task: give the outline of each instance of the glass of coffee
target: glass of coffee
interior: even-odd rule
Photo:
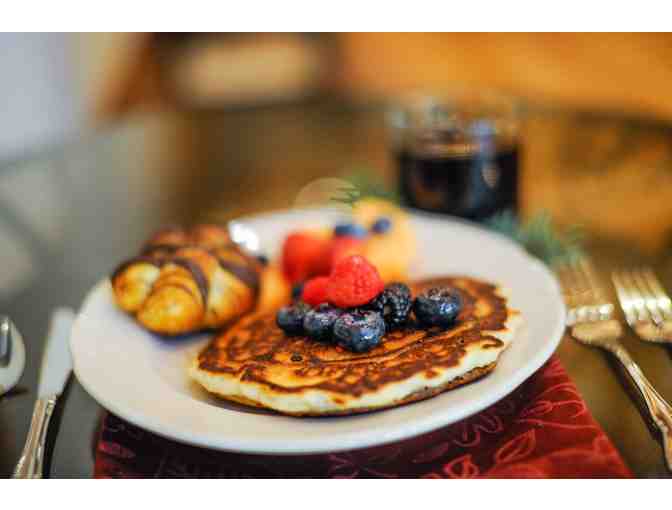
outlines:
[[[388,118],[391,131],[393,152],[399,168],[399,184],[401,196],[410,207],[428,211],[454,215],[478,221],[484,220],[503,210],[518,211],[518,180],[520,149],[519,131],[520,119],[518,102],[495,92],[473,91],[466,90],[439,96],[418,96],[405,99],[390,109]]]

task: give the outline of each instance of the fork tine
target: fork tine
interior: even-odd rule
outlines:
[[[572,283],[572,287],[576,304],[579,307],[585,307],[591,302],[591,298],[589,285],[585,275],[581,272],[577,261],[572,260],[568,263],[567,268],[568,277]]]
[[[650,320],[649,313],[645,305],[645,299],[635,282],[632,272],[628,270],[623,270],[621,273],[622,282],[625,286],[631,298],[631,304],[635,313],[635,322],[645,322]]]
[[[581,277],[574,266],[568,263],[564,263],[559,269],[560,278],[565,292],[565,298],[569,307],[566,323],[571,326],[586,319],[586,306],[585,284],[582,282]]]
[[[643,269],[633,270],[633,279],[643,297],[645,305],[654,323],[659,326],[663,323],[664,319],[658,306],[658,301],[653,292],[651,292],[648,284],[643,275]]]
[[[597,295],[594,287],[592,283],[589,269],[585,261],[584,258],[573,260],[570,263],[574,271],[577,280],[583,289],[583,305],[578,313],[580,320],[594,321],[599,319],[599,315],[595,306],[594,306],[597,300]]]
[[[618,271],[614,271],[611,276],[617,295],[620,304],[625,316],[627,322],[632,326],[636,323],[637,317],[633,304],[633,300],[628,287],[623,283],[622,276]]]
[[[613,306],[605,296],[604,291],[596,272],[595,268],[590,259],[585,257],[577,260],[577,266],[588,289],[587,295],[589,300],[589,312],[590,320],[602,320],[611,318],[613,311]]]
[[[568,277],[571,283],[574,301],[577,307],[586,307],[594,302],[594,298],[591,291],[590,283],[578,260],[571,260],[566,266]]]
[[[659,308],[666,319],[672,319],[672,301],[653,271],[650,268],[646,267],[642,269],[642,275],[657,302]]]

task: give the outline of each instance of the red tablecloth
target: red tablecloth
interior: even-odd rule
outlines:
[[[406,441],[356,451],[306,456],[263,456],[211,451],[177,443],[140,429],[111,414],[104,416],[96,451],[95,478],[175,477],[292,478],[296,477],[383,478],[408,477],[443,478],[508,478],[584,477],[599,478],[631,477],[631,473],[609,439],[590,414],[584,402],[557,357],[553,358],[509,396],[480,413],[453,425]]]

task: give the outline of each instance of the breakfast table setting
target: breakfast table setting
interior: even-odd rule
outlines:
[[[465,94],[450,102],[441,97],[404,98],[392,103],[360,103],[333,99],[217,112],[183,111],[143,113],[63,146],[0,165],[0,238],[8,249],[1,257],[6,274],[0,282],[0,476],[22,478],[669,478],[672,474],[672,236],[672,125],[662,121]],[[173,271],[165,281],[207,308],[232,273],[238,310],[221,309],[187,328],[135,303],[130,287],[135,274],[159,279],[166,269]],[[308,328],[312,312],[335,313],[327,341]],[[278,365],[307,380],[312,394],[281,385]],[[219,267],[203,274],[197,249],[218,257]],[[251,360],[233,386],[227,376],[247,355]],[[251,314],[252,296],[274,313],[267,316]],[[454,334],[448,362],[443,361],[445,336]],[[409,283],[400,295],[389,290],[397,280]],[[321,242],[321,251],[309,262],[307,251]],[[402,361],[414,367],[414,378],[402,371]],[[300,312],[299,332],[287,321]],[[314,338],[296,345],[295,334]],[[455,310],[429,308],[436,301]],[[475,106],[489,101],[485,116]]]

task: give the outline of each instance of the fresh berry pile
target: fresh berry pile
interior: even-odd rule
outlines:
[[[292,304],[279,310],[276,316],[276,323],[287,334],[293,336],[305,335],[319,342],[336,344],[347,350],[358,353],[366,352],[380,344],[386,332],[405,326],[411,321],[411,313],[414,313],[417,324],[422,327],[449,327],[454,324],[462,306],[460,294],[455,289],[433,288],[412,299],[410,289],[404,283],[393,283],[384,287],[376,269],[361,256],[353,255],[342,260],[336,265],[329,277],[317,277],[307,281],[302,287],[301,299]]]
[[[337,224],[330,239],[308,232],[294,232],[285,239],[282,252],[282,263],[285,276],[292,284],[292,305],[280,309],[276,316],[276,323],[287,335],[296,336],[305,335],[319,342],[335,343],[345,349],[358,353],[367,351],[379,345],[386,332],[406,326],[414,314],[417,325],[424,327],[449,327],[453,325],[462,307],[461,295],[455,289],[437,288],[431,289],[413,299],[409,287],[402,283],[392,283],[385,286],[377,269],[362,255],[367,237],[386,234],[393,226],[389,218],[379,217],[368,229],[356,223]]]
[[[306,335],[320,342],[333,342],[355,352],[362,352],[379,344],[386,330],[383,314],[373,309],[359,310],[359,305],[368,305],[384,293],[384,285],[376,268],[360,255],[351,255],[338,261],[328,277],[321,276],[310,279],[296,289],[295,296],[301,297],[294,304],[279,310],[276,316],[276,324],[289,335]],[[340,320],[340,325],[336,329],[336,323]]]

